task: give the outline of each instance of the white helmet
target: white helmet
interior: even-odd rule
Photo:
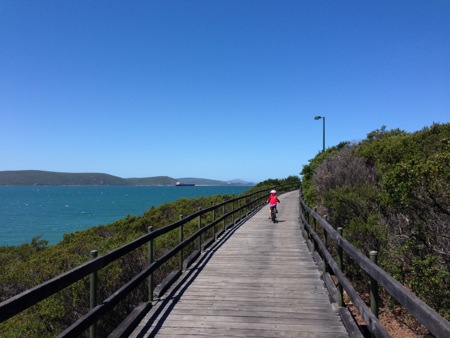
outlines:
[[[273,190],[269,193],[274,194],[278,193],[275,191],[277,190]]]

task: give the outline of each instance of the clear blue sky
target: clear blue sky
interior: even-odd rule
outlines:
[[[358,141],[381,126],[413,132],[436,123],[450,123],[450,0],[331,1],[267,0],[41,1],[0,0],[0,170],[32,169],[68,172],[102,172],[126,178],[166,175],[174,178],[195,177],[225,180],[238,178],[253,181],[296,175],[322,148],[322,120],[314,120],[315,115],[326,116],[326,147],[345,141]]]

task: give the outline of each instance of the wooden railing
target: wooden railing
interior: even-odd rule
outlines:
[[[265,205],[270,189],[264,189],[246,195],[231,199],[184,217],[178,221],[167,226],[151,231],[147,234],[102,256],[97,257],[95,251],[91,252],[93,256],[91,260],[69,271],[0,303],[0,323],[14,316],[86,277],[91,277],[91,310],[57,336],[60,337],[78,337],[89,329],[91,337],[97,337],[96,323],[117,304],[143,283],[147,282],[149,289],[149,300],[143,302],[110,336],[115,337],[126,336],[137,320],[143,316],[151,307],[154,294],[158,297],[178,277],[182,270],[188,266],[200,255],[201,251],[212,243],[229,228],[242,223]],[[149,246],[149,265],[106,299],[99,302],[96,298],[97,273],[100,269],[107,268],[109,264],[145,245]],[[174,231],[179,231],[179,243],[164,254],[153,261],[153,241],[159,237]],[[171,259],[178,255],[180,262],[178,269],[172,271],[160,285],[153,287],[152,280],[153,273]],[[197,231],[188,238],[184,239],[184,225],[196,219],[200,219]],[[201,217],[213,213],[212,222],[204,225],[201,221]],[[284,187],[274,187],[281,192],[293,190],[299,187],[282,186]],[[222,211],[217,213],[222,216],[215,218],[217,210]],[[191,247],[196,248],[188,252],[184,252]],[[211,233],[212,237],[204,238]]]
[[[300,216],[305,238],[309,241],[310,247],[315,253],[314,257],[322,263],[324,280],[331,293],[335,293],[340,310],[341,316],[346,317],[344,305],[343,290],[346,292],[366,323],[368,329],[373,337],[391,337],[387,331],[378,320],[378,286],[380,286],[403,306],[423,325],[436,337],[450,337],[450,323],[382,269],[347,241],[342,235],[341,227],[337,231],[322,217],[306,205],[300,193]],[[343,252],[370,277],[371,283],[370,287],[371,303],[370,309],[361,298],[345,275],[343,270]],[[336,262],[328,250],[331,246],[330,240],[334,241],[337,254]],[[331,273],[338,279],[337,286],[330,277]],[[323,239],[318,236],[319,231],[322,235]],[[321,225],[321,232],[316,228]],[[375,252],[371,252],[371,256],[375,256]]]

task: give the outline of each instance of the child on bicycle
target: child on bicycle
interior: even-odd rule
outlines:
[[[276,194],[277,194],[276,190],[272,190],[270,193],[270,195],[267,201],[268,202],[270,206],[269,211],[269,218],[271,218],[271,212],[272,208],[274,208],[276,213],[278,213],[277,208],[277,203],[281,203],[279,199],[277,198]]]

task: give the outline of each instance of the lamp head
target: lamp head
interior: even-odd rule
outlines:
[[[315,116],[314,119],[317,120],[321,119],[323,117],[321,116]]]

